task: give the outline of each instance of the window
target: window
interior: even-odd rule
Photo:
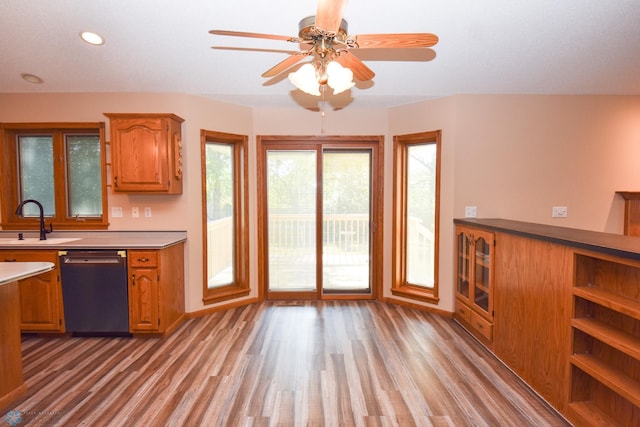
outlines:
[[[394,137],[394,191],[392,292],[395,295],[434,303],[438,302],[438,270],[440,151],[440,131],[435,131]]]
[[[247,295],[250,293],[248,274],[248,222],[246,136],[207,131],[202,130],[201,136],[202,188],[203,212],[203,238],[204,268],[203,301],[207,304]]]
[[[2,186],[2,228],[7,229],[30,229],[38,227],[39,208],[34,204],[24,205],[22,217],[16,215],[16,208],[23,200],[34,199],[42,204],[45,218],[56,229],[107,228],[107,203],[105,179],[106,172],[104,130],[104,123],[38,123],[34,124],[0,124],[0,149],[2,153],[2,169],[5,173],[6,185]]]

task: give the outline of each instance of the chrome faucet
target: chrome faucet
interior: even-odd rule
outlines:
[[[46,234],[53,231],[52,225],[51,223],[48,230],[46,229],[44,217],[44,210],[42,204],[36,200],[32,199],[26,199],[19,204],[16,210],[16,216],[23,216],[23,206],[28,203],[33,203],[37,205],[39,209],[40,233],[39,240],[46,240]]]

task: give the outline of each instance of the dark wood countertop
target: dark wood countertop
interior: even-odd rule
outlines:
[[[640,260],[640,237],[592,231],[563,227],[495,218],[465,218],[463,219],[454,219],[454,224],[466,225],[494,231],[502,232],[579,248],[635,260]]]

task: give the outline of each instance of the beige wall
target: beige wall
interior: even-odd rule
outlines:
[[[478,206],[478,217],[495,217],[622,234],[623,230],[623,199],[614,192],[618,190],[640,191],[640,96],[566,96],[485,95],[481,96],[459,96],[390,109],[390,134],[396,134],[436,129],[443,129],[442,172],[440,285],[442,290],[440,308],[451,308],[453,300],[453,217],[464,217],[465,205]],[[568,218],[551,218],[551,206],[568,206]]]
[[[93,94],[0,94],[0,122],[59,122],[104,121],[107,125],[107,136],[109,131],[107,118],[102,113],[107,112],[120,112],[173,113],[185,119],[182,128],[184,159],[184,183],[183,194],[174,196],[114,194],[109,188],[108,194],[110,230],[186,230],[188,238],[186,246],[186,272],[185,306],[187,311],[196,311],[202,308],[202,282],[203,278],[202,249],[200,134],[201,129],[211,130],[248,135],[252,133],[252,114],[251,109],[204,98],[177,94],[128,94],[97,93]],[[152,218],[132,218],[130,213],[133,206],[152,208]],[[124,218],[111,218],[111,207],[123,207]]]
[[[439,129],[443,130],[441,201],[440,310],[453,310],[453,218],[463,216],[465,204],[477,206],[480,217],[498,217],[618,233],[622,232],[622,200],[613,194],[617,190],[640,190],[640,97],[590,96],[473,96],[461,95],[383,110],[361,109],[328,110],[323,123],[319,113],[299,108],[248,108],[188,95],[164,94],[0,94],[0,122],[71,121],[107,121],[102,112],[172,112],[184,118],[183,133],[185,144],[185,189],[181,196],[119,195],[109,192],[109,207],[123,206],[126,216],[121,219],[111,218],[111,229],[188,230],[186,269],[186,309],[190,312],[201,310],[202,264],[200,159],[199,132],[203,129],[250,135],[250,221],[256,223],[255,135],[262,135],[354,135],[385,135],[384,243],[384,295],[389,297],[391,260],[392,136]],[[252,295],[257,294],[257,228],[250,229]],[[130,217],[131,206],[151,206],[153,213],[152,219]],[[568,206],[569,218],[551,219],[551,206]]]

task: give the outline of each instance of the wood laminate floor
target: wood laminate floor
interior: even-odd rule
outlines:
[[[530,391],[525,385],[450,319],[404,307],[382,303],[350,302],[263,303],[229,310],[189,320],[169,338],[49,338],[29,337],[23,338],[23,357],[27,394],[8,408],[0,408],[0,425],[7,424],[9,411],[21,418],[19,425],[102,426],[516,426],[563,426],[568,424]]]

